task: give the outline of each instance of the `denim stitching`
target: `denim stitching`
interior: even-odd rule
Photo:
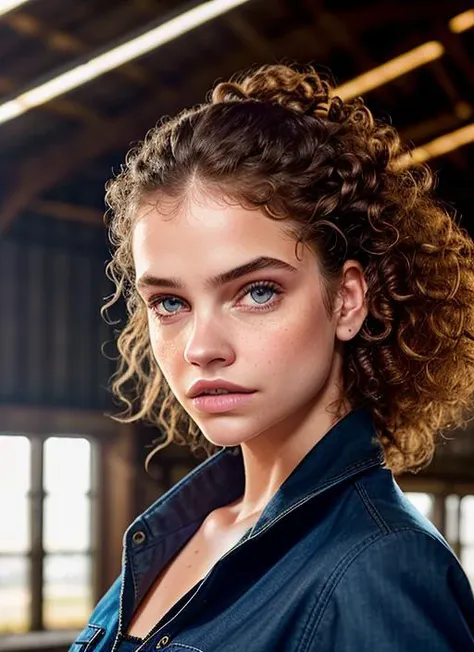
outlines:
[[[86,643],[86,644],[90,643],[97,634],[102,630],[103,630],[103,627],[91,624],[88,624],[84,629],[83,631],[89,629],[89,628],[95,630],[96,630],[93,635],[93,636],[86,639],[80,638],[82,632],[76,640],[75,642],[78,643]]]
[[[349,477],[356,471],[362,468],[368,469],[379,465],[381,461],[379,453],[376,457],[367,458],[348,467],[341,473],[328,479],[325,483],[321,484],[316,490],[310,494],[305,496],[296,503],[289,507],[276,517],[251,534],[248,539],[250,539],[255,537],[267,529],[276,522],[292,511],[312,498],[320,494],[328,488],[340,483],[343,480]]]
[[[86,642],[86,645],[84,649],[84,652],[88,652],[88,650],[94,649],[90,646],[94,643],[102,636],[105,631],[106,630],[102,627],[95,626],[93,625],[89,625],[89,627],[93,627],[96,631],[95,632],[88,642]]]
[[[371,535],[369,538],[363,541],[346,555],[339,563],[336,567],[323,588],[312,609],[297,648],[297,652],[305,652],[307,643],[312,635],[314,635],[320,624],[331,597],[337,586],[354,561],[370,546],[391,535],[395,535],[401,532],[417,532],[433,540],[439,544],[440,542],[436,537],[429,533],[416,527],[407,526],[392,530],[384,534]],[[318,611],[318,607],[321,607],[314,622],[312,622],[313,615]],[[341,568],[347,560],[348,562],[346,566]],[[327,595],[323,596],[325,590]]]
[[[382,531],[382,532],[387,533],[390,531],[390,528],[376,508],[369,496],[365,488],[360,481],[355,481],[354,485],[359,495],[364,506],[367,510],[369,514]]]
[[[203,518],[199,518],[184,525],[176,530],[172,532],[168,532],[158,539],[153,539],[149,544],[145,545],[137,545],[132,548],[135,556],[158,545],[167,538],[172,535],[176,535],[177,534],[191,525],[202,522]],[[149,536],[152,538],[152,535]]]
[[[176,493],[183,486],[189,483],[189,476],[185,476],[182,480],[177,483],[155,503],[150,508],[150,512],[145,512],[140,518],[144,516],[148,516],[154,513],[158,507],[161,507],[167,503]],[[215,456],[209,458],[203,462],[201,467],[194,469],[193,481],[201,476],[209,467],[216,463],[216,457],[224,457],[226,454],[221,451]]]

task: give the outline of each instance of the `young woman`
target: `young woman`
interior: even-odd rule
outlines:
[[[452,550],[434,527],[409,504],[395,482],[392,474],[425,467],[433,456],[436,434],[466,424],[474,392],[474,243],[431,194],[432,176],[426,166],[413,166],[394,129],[375,120],[360,98],[344,103],[313,69],[270,65],[216,86],[209,101],[155,127],[127,158],[126,165],[107,188],[113,258],[108,268],[117,289],[107,308],[124,295],[130,319],[117,340],[122,358],[112,389],[127,405],[122,421],[146,419],[160,427],[165,440],[207,450],[208,458],[132,523],[124,538],[123,572],[96,607],[71,651],[141,652],[162,649],[184,652],[364,652],[468,652],[474,650],[474,601],[469,582]],[[127,393],[133,381],[137,393]]]

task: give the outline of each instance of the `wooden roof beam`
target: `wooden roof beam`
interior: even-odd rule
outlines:
[[[32,211],[62,220],[77,221],[95,226],[103,226],[103,220],[104,212],[89,206],[84,206],[57,201],[39,200],[35,200],[28,206]]]
[[[81,55],[90,50],[88,44],[64,31],[51,28],[37,18],[24,11],[18,11],[3,15],[1,20],[13,30],[30,38],[34,37],[39,39],[50,49],[55,51]],[[76,101],[71,100],[61,96],[44,105],[44,109],[63,115],[74,115],[87,122],[106,120],[97,113],[85,107]],[[118,68],[115,72],[135,84],[142,86],[153,84],[154,80],[147,70],[135,62],[130,62]],[[6,85],[10,93],[15,87],[14,81],[4,78],[2,85]]]
[[[164,115],[172,115],[187,105],[193,104],[200,95],[204,99],[205,94],[218,78],[232,73],[249,64],[246,52],[242,51],[218,62],[215,69],[205,69],[186,83],[186,99],[182,93],[170,88],[154,89],[147,101],[135,105],[133,110],[109,120],[103,125],[81,126],[76,133],[67,143],[60,142],[46,148],[28,160],[10,177],[5,186],[11,190],[0,205],[0,236],[6,231],[15,218],[19,214],[46,191],[69,177],[89,161],[113,149],[127,148],[130,141],[143,138],[146,131]]]
[[[238,38],[242,44],[246,46],[255,58],[266,63],[271,63],[274,59],[274,52],[271,43],[261,34],[246,20],[236,12],[232,12],[231,14],[224,17],[225,23]]]
[[[88,44],[82,40],[62,30],[53,29],[35,17],[24,11],[16,11],[18,12],[9,13],[2,17],[2,21],[7,24],[18,33],[30,37],[35,37],[39,39],[48,47],[52,50],[76,54],[83,54],[90,49]],[[134,62],[130,62],[117,69],[117,73],[125,77],[130,81],[137,84],[145,85],[154,81],[148,71],[140,65]]]
[[[364,71],[372,69],[379,65],[368,54],[362,43],[350,32],[344,20],[340,17],[333,13],[327,12],[318,12],[316,8],[310,0],[304,0],[308,10],[312,12],[314,27],[319,39],[321,33],[325,34],[333,44],[339,44],[346,48],[353,56],[356,61],[360,71]],[[373,92],[378,94],[384,101],[393,103],[393,95],[388,86],[384,84],[374,89]]]
[[[447,112],[436,115],[432,118],[426,119],[405,129],[401,129],[399,133],[403,142],[413,141],[420,145],[445,133],[448,133],[462,127],[462,122],[459,116],[454,112]]]
[[[145,129],[155,122],[163,113],[168,112],[171,101],[178,108],[179,99],[176,93],[164,89],[159,95],[151,96],[148,101],[129,113],[112,119],[101,125],[82,126],[67,143],[60,142],[46,148],[25,162],[9,180],[5,186],[12,189],[0,206],[0,235],[5,232],[16,216],[29,206],[44,192],[62,181],[86,164],[87,161],[115,148],[126,146],[132,140],[143,137]]]

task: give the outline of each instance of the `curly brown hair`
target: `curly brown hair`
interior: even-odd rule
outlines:
[[[129,319],[116,341],[121,357],[112,384],[112,391],[125,405],[125,411],[113,418],[126,423],[142,419],[159,427],[165,437],[158,449],[172,441],[211,453],[216,451],[173,395],[152,354],[147,323],[147,308],[136,290],[130,238],[138,210],[146,197],[167,197],[179,202],[184,200],[192,179],[234,198],[244,207],[260,208],[268,218],[286,220],[297,243],[309,243],[319,259],[330,314],[345,260],[354,259],[362,265],[366,281],[368,314],[358,334],[345,345],[342,398],[353,407],[364,406],[371,411],[388,467],[395,473],[423,468],[432,460],[437,435],[443,431],[468,425],[474,388],[474,349],[473,326],[474,295],[473,240],[456,223],[448,208],[433,196],[434,175],[426,165],[415,165],[394,127],[375,119],[360,97],[345,102],[335,95],[334,86],[309,66],[267,65],[217,84],[206,102],[158,123],[128,155],[120,173],[106,184],[108,234],[115,251],[106,271],[115,284],[115,293],[102,309],[102,314],[123,295]]]

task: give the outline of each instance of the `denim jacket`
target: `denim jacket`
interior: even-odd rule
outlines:
[[[294,469],[267,505],[254,527],[159,621],[135,652],[164,649],[174,652],[474,652],[474,600],[471,585],[452,550],[436,528],[411,505],[397,485],[390,470],[383,468],[383,456],[370,413],[361,407],[337,422]],[[70,648],[70,652],[115,652],[136,608],[159,572],[186,543],[211,511],[239,499],[245,487],[241,448],[223,449],[205,461],[162,496],[130,525],[124,536],[122,574],[98,603],[88,624]]]

